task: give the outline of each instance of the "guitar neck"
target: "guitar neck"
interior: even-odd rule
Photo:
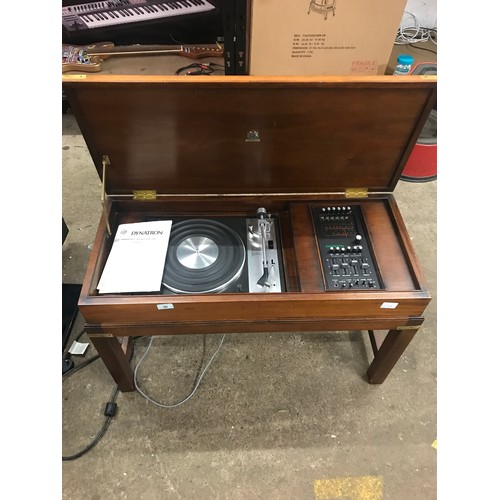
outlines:
[[[184,52],[187,49],[183,46],[175,45],[176,46],[162,45],[131,45],[127,46],[97,47],[87,50],[87,54],[98,56],[109,56],[114,54],[119,55],[139,55],[144,54],[175,53],[179,54]]]

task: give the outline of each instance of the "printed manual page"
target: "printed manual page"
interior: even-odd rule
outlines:
[[[97,288],[100,293],[131,293],[160,291],[171,229],[172,221],[157,221],[123,224],[119,225],[113,242],[112,247]]]

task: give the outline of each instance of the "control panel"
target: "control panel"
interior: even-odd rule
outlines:
[[[311,206],[311,210],[321,262],[326,291],[333,291],[351,289],[379,289],[383,288],[372,253],[360,206],[356,205],[330,205],[326,206]]]

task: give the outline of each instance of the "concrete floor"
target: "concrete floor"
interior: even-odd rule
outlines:
[[[296,335],[229,335],[193,398],[178,408],[166,409],[155,406],[137,393],[118,393],[118,412],[100,443],[82,458],[62,463],[62,499],[68,499],[246,499],[360,499],[429,500],[437,498],[436,450],[431,446],[436,437],[436,181],[421,183],[400,182],[394,192],[434,298],[425,313],[426,321],[384,384],[379,386],[369,385],[363,376],[372,357],[366,332]],[[101,210],[100,182],[73,115],[63,115],[63,216],[70,230],[62,249],[63,283],[78,283],[82,281]],[[195,335],[157,338],[139,373],[140,386],[159,402],[171,404],[183,399],[192,389],[195,378],[219,344],[220,336]],[[103,424],[103,409],[116,385],[99,359],[63,382],[63,455],[72,455],[91,442]],[[147,338],[136,342],[134,364],[144,352]],[[80,333],[84,321],[79,317],[73,331],[73,337]],[[84,360],[96,353],[90,345]]]

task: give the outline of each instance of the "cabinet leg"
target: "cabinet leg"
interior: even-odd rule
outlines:
[[[134,390],[133,373],[128,361],[127,357],[119,340],[115,337],[97,337],[89,336],[94,346],[119,388],[123,392],[129,392]]]
[[[419,328],[414,329],[394,330],[389,330],[384,340],[376,352],[374,359],[370,365],[367,372],[368,382],[372,384],[382,384],[395,365],[406,348],[411,341]]]

